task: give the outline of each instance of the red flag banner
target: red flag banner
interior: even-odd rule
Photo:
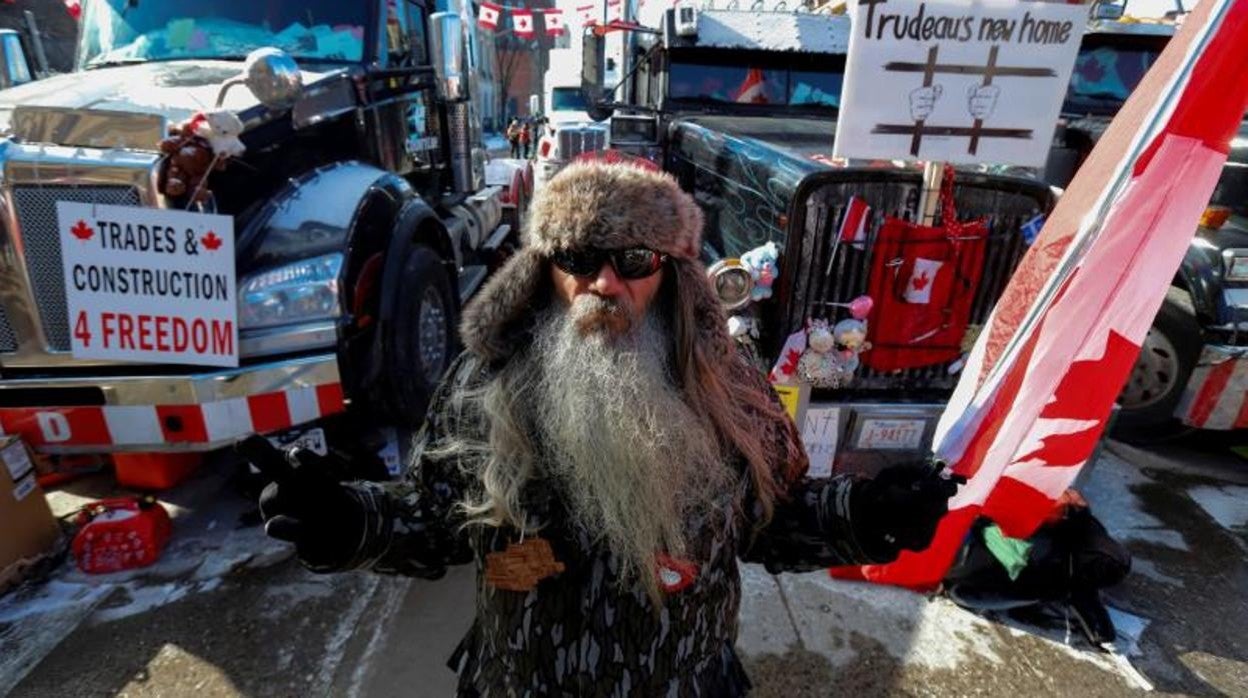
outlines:
[[[547,36],[556,37],[565,34],[565,25],[562,10],[561,9],[551,9],[542,10],[545,24],[545,32]]]
[[[514,32],[516,36],[526,40],[532,38],[535,34],[532,11],[528,9],[516,8],[510,8]]]
[[[1243,46],[1248,44],[1248,1],[1207,0],[1198,4],[1119,113],[1067,189],[1017,269],[968,358],[957,389],[936,431],[936,452],[969,481],[952,501],[931,548],[920,553],[907,553],[890,565],[834,569],[833,575],[929,589],[941,581],[977,515],[985,515],[997,522],[1008,536],[1026,537],[1032,534],[1093,453],[1117,395],[1125,381],[1223,168],[1229,144],[1248,105],[1248,71],[1242,70]]]
[[[480,27],[491,31],[496,30],[501,17],[502,7],[496,4],[487,2],[482,2],[479,9],[478,16],[478,23]]]
[[[583,26],[591,26],[597,23],[596,6],[592,4],[576,6],[576,13]]]

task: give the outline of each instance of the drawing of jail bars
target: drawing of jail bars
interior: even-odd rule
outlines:
[[[936,74],[982,75],[981,87],[991,86],[994,77],[1056,78],[1056,72],[1049,68],[1039,67],[997,66],[999,46],[994,44],[990,48],[986,64],[980,65],[937,63],[939,46],[929,47],[927,59],[924,63],[894,61],[884,64],[884,71],[923,74],[923,88],[931,87]],[[918,157],[923,135],[969,137],[968,154],[976,155],[980,138],[999,138],[1030,139],[1033,135],[1032,129],[984,128],[982,119],[976,118],[970,127],[927,125],[925,120],[918,120],[911,124],[876,124],[871,133],[885,135],[911,135],[910,155]]]

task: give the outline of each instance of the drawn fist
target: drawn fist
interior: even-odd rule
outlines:
[[[927,87],[918,88],[909,92],[909,102],[912,119],[916,121],[925,121],[930,115],[934,109],[935,103],[944,91],[941,85],[937,84]]]
[[[1001,89],[997,86],[988,86],[972,85],[967,88],[968,111],[973,118],[979,120],[986,120],[993,112]]]

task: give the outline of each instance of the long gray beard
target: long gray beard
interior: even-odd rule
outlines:
[[[688,407],[669,375],[670,335],[653,309],[618,337],[607,326],[585,331],[584,317],[602,312],[609,302],[586,294],[570,307],[547,311],[537,329],[531,357],[539,368],[531,418],[540,437],[543,466],[564,488],[573,521],[608,547],[622,562],[622,577],[652,569],[655,553],[685,554],[690,522],[712,520],[731,479],[714,427]]]

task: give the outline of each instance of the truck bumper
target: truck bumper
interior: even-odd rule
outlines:
[[[242,368],[193,374],[138,376],[12,379],[0,380],[0,433],[19,434],[33,447],[44,453],[162,452],[208,451],[230,444],[249,434],[277,432],[346,410],[335,354],[325,354],[250,365]]]
[[[823,476],[833,473],[850,473],[872,476],[885,467],[923,459],[929,454],[936,425],[945,407],[942,403],[882,404],[863,402],[832,403],[812,400],[800,409],[799,414],[803,442],[811,461],[811,476]]]
[[[1181,422],[1189,426],[1213,430],[1225,430],[1248,427],[1248,347],[1223,345],[1206,345],[1189,379],[1175,415]]]

